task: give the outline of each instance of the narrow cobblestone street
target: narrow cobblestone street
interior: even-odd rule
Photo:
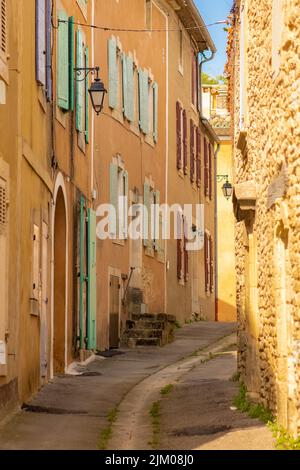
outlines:
[[[119,355],[105,359],[98,357],[83,370],[81,376],[61,376],[45,387],[24,410],[17,413],[0,431],[0,449],[85,449],[96,450],[104,446],[103,437],[109,424],[107,417],[117,412],[117,418],[112,429],[112,440],[105,443],[111,449],[151,449],[152,427],[150,412],[152,403],[160,398],[160,391],[169,384],[175,384],[174,390],[162,400],[160,443],[163,448],[194,449],[200,446],[207,448],[209,444],[215,448],[244,448],[248,438],[255,433],[256,438],[252,442],[253,446],[271,448],[270,434],[264,427],[237,412],[229,411],[238,388],[230,379],[236,370],[234,324],[209,323],[201,322],[186,326],[177,331],[175,342],[163,348],[142,348],[135,350],[123,349]],[[224,350],[230,352],[222,354]]]

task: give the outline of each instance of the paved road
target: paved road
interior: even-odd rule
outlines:
[[[195,351],[214,343],[221,338],[232,333],[236,326],[232,324],[212,323],[200,322],[185,327],[177,331],[175,342],[163,348],[142,348],[135,350],[122,350],[124,354],[108,359],[95,361],[86,368],[87,375],[78,377],[70,376],[59,377],[42,389],[30,404],[33,411],[21,411],[11,419],[9,423],[0,428],[0,449],[56,449],[60,450],[65,449],[75,450],[98,449],[101,432],[107,425],[107,413],[118,405],[130,390],[144,379],[156,373],[161,369],[186,357]]]

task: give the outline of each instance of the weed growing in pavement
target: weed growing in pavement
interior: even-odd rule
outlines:
[[[237,396],[234,400],[234,404],[238,410],[248,414],[251,418],[256,419],[260,419],[263,423],[267,424],[270,422],[275,422],[271,411],[264,407],[264,405],[251,403],[247,398],[246,393],[247,395],[247,390],[245,384],[241,383],[239,392]]]
[[[297,438],[292,437],[284,428],[277,423],[277,421],[273,421],[268,423],[268,427],[269,427],[273,434],[273,436],[276,440],[276,448],[279,450],[300,450],[300,436]]]
[[[112,408],[114,409],[110,410],[107,416],[108,426],[101,431],[99,446],[99,450],[106,450],[109,442],[111,440],[113,431],[113,424],[116,422],[118,414],[118,408]]]
[[[165,396],[169,394],[173,391],[174,387],[174,385],[173,384],[169,384],[167,385],[163,388],[161,390],[161,392],[160,392],[162,396]]]
[[[149,413],[151,417],[152,421],[152,440],[149,444],[154,450],[159,448],[160,440],[160,424],[161,410],[161,406],[160,401],[157,401],[153,403]]]

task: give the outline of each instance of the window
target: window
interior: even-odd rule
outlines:
[[[133,59],[132,55],[127,55],[124,53],[122,53],[122,71],[123,79],[122,77],[123,91],[123,110],[124,116],[128,121],[133,122],[134,120],[134,95],[135,91],[134,80],[134,66]]]
[[[209,232],[205,232],[204,252],[205,258],[205,286],[206,294],[209,295],[214,293],[214,262],[213,247],[213,243],[212,238]]]
[[[177,276],[179,280],[184,284],[188,282],[189,276],[189,255],[187,249],[187,221],[183,214],[178,212],[177,217],[178,229],[179,237],[177,241]]]
[[[212,169],[213,160],[212,162],[213,156],[213,147],[210,142],[209,143],[205,137],[204,138],[204,184],[205,196],[210,200],[212,200],[212,180],[213,174],[212,176],[213,168]]]
[[[201,129],[197,128],[196,135],[196,183],[198,188],[200,188],[201,184],[201,135],[200,130]]]
[[[145,0],[145,4],[146,18],[146,28],[149,30],[153,29],[152,28],[152,0]]]
[[[272,5],[272,66],[274,77],[278,75],[280,67],[281,59],[281,54],[280,50],[283,28],[282,0],[273,0]]]
[[[39,302],[40,282],[39,275],[40,277],[40,229],[38,225],[34,224],[33,228],[32,241],[32,287],[31,300],[34,300],[35,302]]]
[[[177,151],[177,169],[182,170],[186,176],[187,172],[187,164],[188,166],[187,158],[188,160],[187,151],[187,118],[186,111],[182,107],[181,103],[177,101],[176,106],[176,129]]]
[[[52,0],[36,0],[36,79],[39,84],[45,88],[47,100],[51,102],[52,96],[52,67],[51,34],[51,20]]]
[[[198,61],[197,56],[194,55],[194,52],[192,55],[191,74],[192,78],[191,85],[191,99],[192,103],[196,108],[198,104],[198,80],[199,76],[198,71]]]
[[[183,32],[181,29],[179,32],[179,70],[183,75]]]
[[[0,76],[4,81],[8,82],[8,72],[7,61],[8,43],[7,45],[8,37],[8,33],[7,10],[7,0],[0,0]]]
[[[127,230],[128,190],[128,172],[124,170],[123,166],[120,161],[116,161],[110,164],[110,203],[115,210],[115,214],[110,214],[110,234],[113,239],[123,240],[127,238]],[[116,215],[116,218],[112,216]]]
[[[190,177],[191,183],[195,183],[195,176],[196,164],[195,160],[196,154],[197,131],[197,128],[192,119],[190,121]]]

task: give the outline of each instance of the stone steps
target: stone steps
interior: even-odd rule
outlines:
[[[123,334],[122,343],[124,346],[128,346],[132,348],[139,346],[164,346],[173,340],[173,336],[175,317],[166,314],[144,313],[145,314],[131,312],[130,318],[126,323],[126,329]],[[138,309],[134,309],[136,312]]]

